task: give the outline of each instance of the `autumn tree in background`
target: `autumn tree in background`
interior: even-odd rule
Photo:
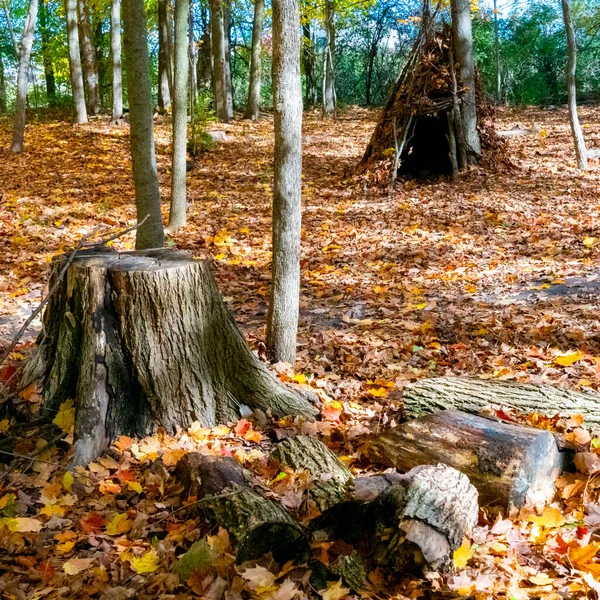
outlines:
[[[80,124],[88,122],[86,105],[81,60],[79,40],[77,10],[77,0],[65,0],[65,8],[68,36],[69,58],[73,99],[76,115],[76,122]]]
[[[333,0],[325,0],[325,10],[324,27],[326,35],[326,43],[324,48],[323,63],[323,83],[322,87],[323,107],[323,116],[329,116],[335,113],[336,104],[335,83],[335,69],[334,65],[335,45],[335,13]]]
[[[111,44],[112,66],[112,120],[115,121],[121,118],[123,114],[122,74],[121,39],[121,0],[112,0],[111,5]]]
[[[98,69],[96,58],[96,50],[92,34],[90,20],[90,12],[88,0],[77,0],[78,12],[79,19],[78,24],[78,28],[80,39],[80,45],[85,87],[87,94],[87,102],[88,112],[93,115],[97,115],[101,109]]]
[[[169,0],[158,0],[158,106],[161,111],[167,111],[171,106],[171,102],[173,83],[173,25],[171,15]]]
[[[275,131],[272,240],[272,278],[267,329],[267,347],[271,359],[294,364],[296,355],[296,342],[299,312],[300,278],[302,153],[302,91],[300,73],[300,27],[298,0],[273,0],[273,62],[272,66],[274,123]]]
[[[457,62],[460,66],[460,79],[467,88],[463,98],[462,108],[462,119],[464,138],[469,150],[469,160],[476,161],[481,153],[481,147],[477,125],[476,84],[470,4],[470,0],[451,0],[451,7],[454,42]]]
[[[255,0],[253,24],[250,75],[248,98],[244,117],[248,119],[257,120],[260,115],[261,83],[261,63],[262,37],[264,14],[264,0]]]
[[[38,4],[38,0],[30,0],[28,13],[24,29],[20,48],[16,107],[11,151],[14,153],[19,153],[23,151],[26,116],[27,90],[29,78],[30,60],[33,41],[33,36],[37,20]]]
[[[567,43],[567,54],[568,58],[567,71],[568,101],[569,119],[574,142],[577,161],[579,169],[586,170],[588,166],[587,159],[587,152],[582,130],[579,121],[577,110],[576,75],[577,51],[577,43],[570,13],[569,0],[561,0]]]
[[[46,86],[47,98],[49,106],[56,106],[57,102],[56,89],[56,81],[52,56],[50,48],[51,42],[51,33],[48,24],[49,19],[48,8],[48,0],[41,0],[39,7],[39,26],[41,37],[41,50]]]
[[[143,0],[123,0],[123,13],[124,47],[130,117],[130,138],[137,218],[140,225],[136,231],[136,249],[161,248],[164,243],[164,233],[160,205],[160,193],[157,174],[153,125],[153,104],[150,78],[147,27]]]
[[[221,122],[227,122],[233,118],[233,106],[228,84],[228,69],[227,64],[225,35],[226,37],[224,8],[222,0],[210,0],[212,36],[213,66],[213,85],[215,109],[217,117]]]
[[[190,4],[189,0],[175,0],[174,19],[174,31],[175,35],[174,48],[173,122],[171,201],[168,229],[171,233],[186,224],[186,165],[187,129],[188,74],[189,70],[188,57],[187,26]]]
[[[4,68],[4,64],[1,51],[0,54],[0,113],[5,113],[7,109],[6,81],[5,77]]]

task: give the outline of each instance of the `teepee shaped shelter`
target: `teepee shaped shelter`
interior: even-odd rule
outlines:
[[[435,14],[424,20],[412,51],[403,70],[392,89],[389,98],[357,170],[376,184],[388,180],[393,187],[397,176],[424,179],[446,175],[457,178],[459,170],[466,167],[472,161],[473,155],[465,140],[463,132],[461,106],[466,89],[459,79],[460,69],[454,59],[452,28],[446,23],[441,30],[435,28]],[[491,111],[484,101],[482,91],[477,88],[478,128],[484,152],[499,145],[490,119]]]

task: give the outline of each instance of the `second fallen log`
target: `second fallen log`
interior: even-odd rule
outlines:
[[[518,509],[525,505],[541,506],[550,501],[555,493],[555,481],[564,468],[565,456],[559,452],[554,436],[548,431],[504,423],[455,410],[446,410],[404,423],[375,438],[370,445],[370,457],[384,465],[394,467],[402,471],[408,471],[417,465],[443,463],[449,465],[466,474],[479,493],[481,506],[499,509]]]

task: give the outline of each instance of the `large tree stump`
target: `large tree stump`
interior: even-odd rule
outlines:
[[[57,293],[51,298],[44,314],[44,332],[37,359],[45,367],[44,407],[53,412],[68,398],[74,398],[76,405],[74,464],[85,464],[104,451],[110,439],[120,434],[147,434],[160,426],[171,432],[196,421],[207,427],[239,418],[242,404],[270,414],[314,416],[317,411],[307,400],[276,381],[249,348],[221,298],[208,263],[193,259],[188,253],[169,250],[123,253],[103,249],[79,252],[68,268]],[[55,258],[52,287],[67,256]]]
[[[510,406],[525,414],[537,411],[543,414],[565,413],[583,415],[586,422],[600,429],[600,394],[593,392],[584,393],[551,387],[503,381],[485,380],[463,377],[441,377],[421,380],[405,389],[403,395],[405,413],[410,419],[445,409],[456,409],[472,413],[478,413],[490,406]]]
[[[407,471],[418,465],[444,463],[466,474],[471,482],[478,490],[482,506],[508,509],[519,508],[526,504],[540,506],[550,501],[555,493],[554,483],[564,468],[564,455],[560,453],[553,435],[548,431],[504,423],[454,410],[447,410],[404,423],[375,438],[370,444],[371,457],[382,464],[395,467],[402,471]]]
[[[208,521],[227,530],[238,562],[255,559],[271,552],[274,558],[282,563],[306,554],[308,550],[308,544],[306,536],[300,527],[281,506],[269,500],[261,493],[251,487],[251,476],[233,458],[227,457],[206,456],[196,453],[189,453],[181,459],[176,468],[176,476],[183,485],[189,495],[201,501],[196,505],[200,514]]]

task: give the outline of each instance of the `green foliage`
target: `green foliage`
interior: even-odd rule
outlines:
[[[215,114],[211,107],[213,100],[212,95],[209,91],[198,92],[193,112],[190,119],[190,124],[188,130],[188,152],[190,156],[195,157],[201,153],[210,150],[213,142],[211,136],[207,133],[208,124],[215,121]]]

